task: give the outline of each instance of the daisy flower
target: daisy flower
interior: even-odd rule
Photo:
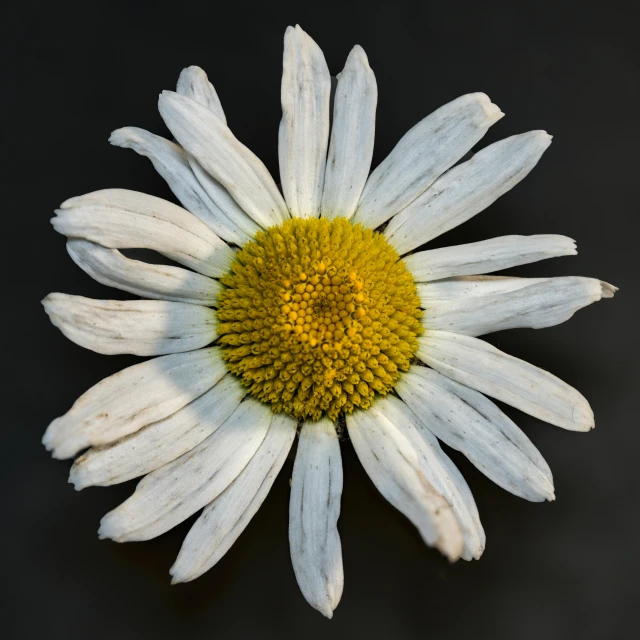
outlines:
[[[555,499],[551,470],[530,440],[488,396],[566,430],[587,431],[594,426],[592,410],[582,394],[551,374],[501,351],[477,337],[503,329],[551,327],[568,319],[579,309],[614,293],[614,286],[585,277],[525,278],[480,275],[552,257],[576,254],[574,240],[558,235],[506,236],[448,248],[416,250],[485,209],[531,172],[552,139],[542,130],[505,138],[460,162],[504,113],[483,93],[467,94],[447,104],[413,126],[371,175],[377,84],[362,47],[354,47],[338,77],[331,120],[331,76],[320,48],[298,25],[285,33],[281,98],[283,114],[278,139],[281,191],[262,162],[232,134],[215,90],[200,67],[185,68],[175,90],[161,93],[158,108],[175,142],[131,126],[113,132],[110,142],[148,157],[185,208],[143,193],[109,188],[65,201],[52,221],[77,265],[99,282],[145,298],[131,301],[97,300],[54,292],[43,303],[54,325],[77,344],[100,353],[154,356],[98,383],[48,427],[43,442],[56,458],[77,457],[69,475],[76,488],[117,483],[144,476],[132,496],[102,519],[99,536],[122,542],[157,537],[202,509],[170,571],[174,582],[191,581],[215,565],[240,535],[266,497],[298,434],[290,497],[289,538],[294,573],[306,601],[330,618],[343,592],[343,565],[337,525],[343,481],[339,439],[348,437],[371,480],[386,499],[415,524],[424,540],[451,560],[480,558],[486,538],[471,490],[438,441],[463,453],[479,470],[504,489],[531,502]],[[119,250],[152,249],[182,266],[151,264],[131,259]]]

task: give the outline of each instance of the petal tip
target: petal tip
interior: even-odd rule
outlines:
[[[53,292],[48,294],[41,300],[41,304],[44,306],[46,313],[50,315],[51,307],[54,304],[57,297],[55,292]]]
[[[208,80],[207,74],[202,68],[197,65],[190,65],[190,66],[183,68],[179,76],[178,84],[180,84],[180,79],[182,79],[188,75],[198,75],[202,77],[206,80]]]
[[[78,461],[76,461],[72,466],[69,474],[68,483],[73,484],[75,491],[80,491],[90,485],[83,476],[84,475],[81,468],[77,465]]]
[[[501,119],[505,115],[498,106],[491,101],[487,94],[480,92],[479,93],[473,94],[479,104],[480,104],[484,111],[485,115],[490,122],[494,123]]]
[[[588,402],[584,398],[582,401],[574,406],[572,418],[573,424],[573,430],[583,432],[587,432],[595,428],[595,421],[593,412]]]
[[[169,573],[171,577],[170,584],[174,585],[186,582],[184,576],[181,576],[177,568],[177,560],[169,570]]]
[[[614,295],[619,289],[619,288],[604,281],[600,281],[602,298],[610,298],[614,297]]]
[[[113,534],[110,530],[109,521],[109,513],[102,518],[97,534],[100,540],[107,539],[111,539],[117,541]]]
[[[55,446],[53,440],[54,437],[51,431],[51,426],[45,432],[42,438],[42,443],[46,450],[50,452],[54,450]]]
[[[110,135],[108,141],[111,145],[119,147],[124,148],[128,147],[130,136],[131,138],[131,128],[125,127],[114,130]]]
[[[368,58],[364,50],[360,45],[356,44],[351,50],[348,56],[346,61],[345,68],[353,66],[357,63],[361,64],[364,68],[368,70],[370,68]]]
[[[180,95],[171,90],[163,90],[159,95],[159,104],[165,104],[168,102],[175,101]]]
[[[539,139],[542,145],[546,148],[550,145],[553,139],[553,136],[544,130],[536,130],[531,132],[534,135]]]
[[[450,536],[445,536],[436,541],[434,545],[449,561],[450,563],[454,563],[463,556],[464,548],[462,533],[458,539],[457,535],[453,540]]]
[[[334,611],[329,604],[316,604],[312,605],[312,606],[324,616],[328,619],[332,619]]]

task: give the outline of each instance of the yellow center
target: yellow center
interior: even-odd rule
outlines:
[[[417,337],[421,332],[419,300],[413,278],[398,255],[381,234],[339,218],[332,222],[325,219],[293,219],[259,234],[238,252],[230,273],[221,280],[227,288],[218,298],[219,335],[228,370],[240,377],[252,395],[271,406],[274,413],[283,411],[296,418],[318,420],[325,414],[335,420],[340,413],[369,407],[377,394],[384,395],[392,389],[401,372],[407,370],[417,346]]]

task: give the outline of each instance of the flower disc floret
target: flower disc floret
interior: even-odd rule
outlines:
[[[218,298],[218,312],[220,340],[228,369],[241,378],[253,396],[271,405],[273,412],[285,412],[296,418],[318,420],[325,414],[335,420],[340,413],[369,407],[377,395],[388,394],[402,372],[408,369],[421,332],[419,300],[412,276],[397,253],[381,234],[339,218],[332,222],[325,219],[293,219],[259,234],[238,252],[229,274],[221,279],[227,288]]]

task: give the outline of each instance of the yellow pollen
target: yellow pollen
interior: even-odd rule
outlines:
[[[350,413],[357,408],[368,408],[376,397],[392,390],[402,371],[407,371],[421,332],[419,300],[413,278],[396,252],[381,234],[339,218],[331,222],[325,219],[294,219],[259,233],[237,253],[230,272],[220,280],[227,288],[217,297],[220,341],[228,369],[240,378],[253,396],[270,405],[274,412],[285,412],[298,419],[318,420],[325,415],[335,420],[340,413]]]

